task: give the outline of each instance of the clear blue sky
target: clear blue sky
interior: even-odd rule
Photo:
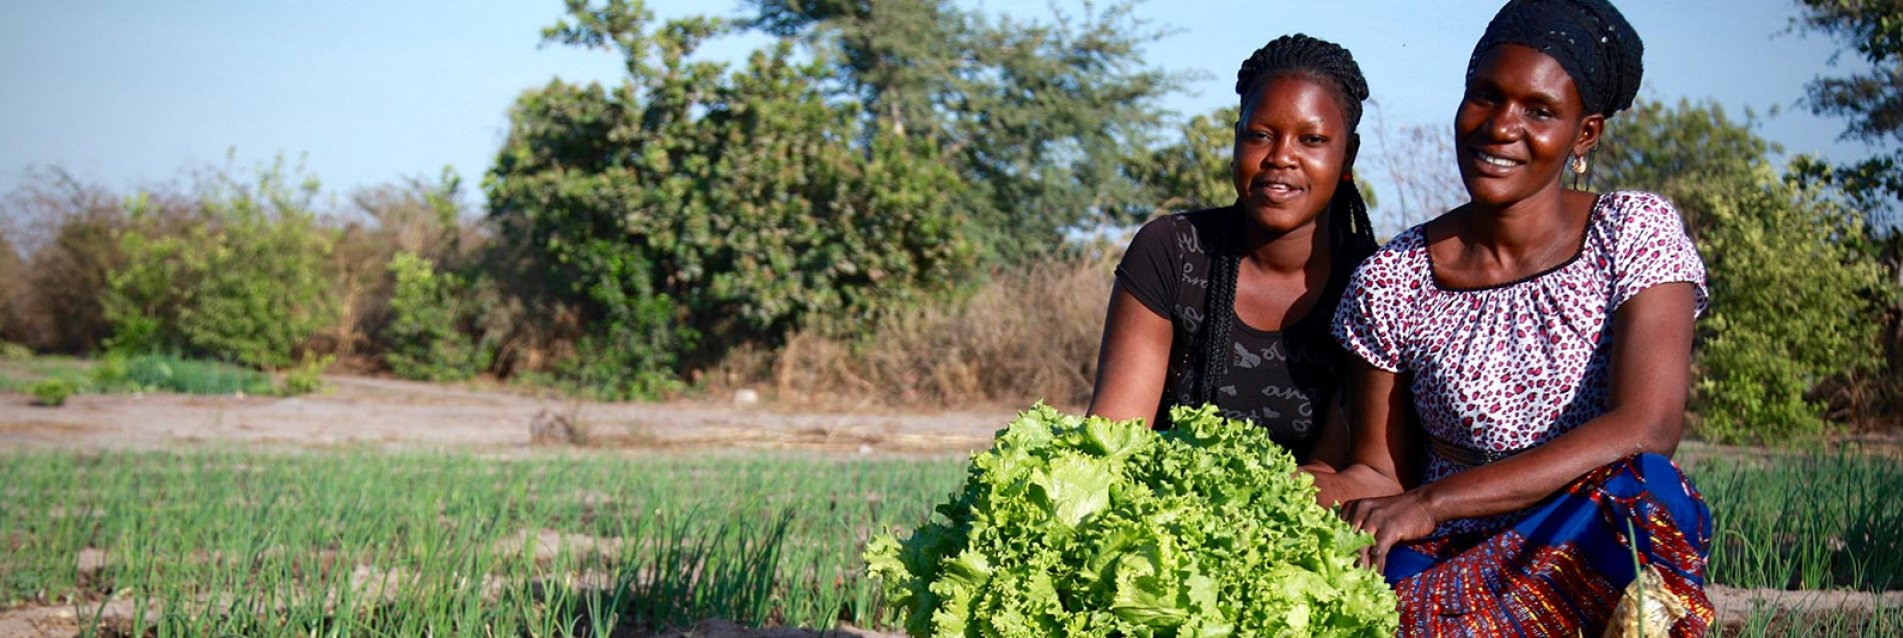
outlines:
[[[507,130],[507,109],[516,94],[558,77],[573,81],[616,79],[621,66],[611,53],[538,46],[540,28],[561,17],[561,2],[408,0],[178,1],[174,2],[10,0],[0,4],[0,193],[18,186],[31,166],[61,166],[81,179],[124,189],[176,180],[190,169],[223,163],[227,149],[235,149],[238,167],[251,167],[280,153],[305,163],[333,194],[455,167],[470,186],[470,200]],[[1500,2],[1391,0],[1357,2],[1158,0],[1141,6],[1140,15],[1177,32],[1149,48],[1150,60],[1164,68],[1202,71],[1206,78],[1165,104],[1182,113],[1202,112],[1229,103],[1235,65],[1275,35],[1298,31],[1341,42],[1361,60],[1386,125],[1447,124],[1458,99],[1467,53]],[[1619,4],[1646,42],[1646,95],[1658,99],[1711,98],[1733,111],[1782,109],[1761,131],[1788,150],[1848,159],[1866,154],[1864,146],[1834,141],[1843,124],[1794,108],[1804,82],[1824,71],[1836,44],[1819,36],[1785,33],[1795,10],[1793,0],[1624,0]],[[730,16],[741,4],[727,0],[662,0],[649,4],[663,17],[699,13]],[[982,7],[1023,17],[1049,16],[1044,4],[993,2]],[[717,41],[710,54],[733,58],[763,39]],[[1079,0],[1061,0],[1058,5],[1075,11]]]

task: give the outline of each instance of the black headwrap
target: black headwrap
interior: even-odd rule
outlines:
[[[1530,47],[1555,59],[1571,77],[1588,112],[1607,115],[1630,107],[1638,91],[1642,72],[1643,44],[1634,30],[1618,10],[1605,0],[1511,0],[1496,14],[1473,51],[1467,74],[1472,75],[1481,56],[1495,46],[1511,43]]]

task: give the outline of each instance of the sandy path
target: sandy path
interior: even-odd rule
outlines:
[[[1007,409],[911,413],[872,411],[833,413],[791,413],[763,406],[708,402],[634,403],[582,402],[385,379],[330,376],[326,392],[298,397],[189,396],[172,394],[75,396],[62,408],[33,407],[24,395],[0,395],[0,448],[157,449],[183,445],[226,444],[301,447],[366,446],[390,448],[520,448],[528,445],[531,420],[544,409],[584,425],[592,443],[605,446],[663,447],[756,446],[917,453],[960,453],[982,448],[1013,414]]]

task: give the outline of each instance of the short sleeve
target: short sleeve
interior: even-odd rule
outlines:
[[[1115,271],[1116,279],[1143,305],[1165,319],[1172,318],[1172,310],[1178,291],[1177,265],[1182,259],[1173,249],[1175,245],[1173,215],[1152,220],[1139,229],[1126,250]]]
[[[1614,310],[1644,290],[1663,283],[1684,282],[1694,284],[1694,316],[1702,314],[1707,304],[1707,293],[1705,267],[1684,227],[1681,217],[1669,201],[1653,193],[1635,192],[1621,195],[1618,235],[1614,243],[1613,294],[1610,308]]]
[[[1401,329],[1399,312],[1403,307],[1398,301],[1398,291],[1394,285],[1397,280],[1391,273],[1395,266],[1397,254],[1386,247],[1368,259],[1353,273],[1334,317],[1333,332],[1336,339],[1344,347],[1377,368],[1391,372],[1401,372],[1403,365],[1403,351],[1400,344]]]

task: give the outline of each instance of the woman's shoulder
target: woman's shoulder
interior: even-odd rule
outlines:
[[[1608,192],[1598,196],[1593,217],[1594,223],[1616,229],[1623,229],[1637,224],[1649,226],[1665,222],[1682,225],[1682,219],[1676,207],[1665,197],[1657,193],[1639,190],[1621,190]]]
[[[1148,246],[1164,249],[1174,254],[1204,254],[1203,238],[1217,232],[1214,227],[1226,219],[1230,208],[1224,207],[1174,213],[1155,217],[1144,223],[1137,231],[1131,241],[1131,247]]]

